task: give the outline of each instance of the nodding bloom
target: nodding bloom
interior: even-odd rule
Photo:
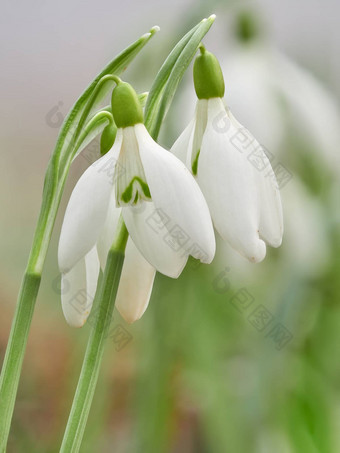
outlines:
[[[260,262],[266,256],[266,244],[276,248],[282,243],[283,225],[281,200],[276,178],[264,150],[247,129],[240,125],[223,101],[225,88],[223,76],[218,60],[201,46],[201,54],[196,59],[194,65],[194,83],[198,99],[194,118],[174,144],[171,151],[186,164],[196,178],[208,204],[215,228],[221,236],[225,240],[236,250],[252,262]]]
[[[215,238],[209,210],[203,195],[196,181],[183,163],[153,140],[143,124],[143,113],[136,94],[132,87],[118,79],[112,95],[112,113],[118,129],[115,141],[110,151],[88,168],[76,184],[67,207],[61,232],[58,255],[59,267],[62,274],[62,305],[64,314],[69,324],[78,328],[84,324],[90,312],[96,288],[100,267],[104,269],[108,251],[112,243],[120,214],[122,215],[130,236],[128,240],[116,301],[117,308],[126,321],[132,322],[140,318],[146,309],[150,298],[156,270],[170,277],[177,278],[182,271],[190,254],[205,263],[211,263],[215,253]]]

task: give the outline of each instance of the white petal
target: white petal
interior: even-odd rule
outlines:
[[[141,318],[147,308],[151,294],[156,271],[144,258],[129,237],[127,244],[122,272],[117,294],[115,305],[121,315],[129,324]]]
[[[148,190],[144,192],[146,180],[142,163],[140,157],[134,126],[130,126],[123,129],[123,139],[118,161],[119,167],[124,170],[116,180],[116,194],[117,206],[121,206],[135,204],[137,200],[150,200]]]
[[[96,290],[99,271],[99,261],[95,246],[84,258],[80,259],[72,269],[68,273],[62,274],[62,292],[61,296],[63,313],[69,325],[73,327],[82,327],[90,313]]]
[[[107,216],[101,233],[97,243],[97,247],[101,268],[104,270],[107,258],[108,252],[113,242],[115,233],[117,228],[119,217],[121,212],[121,208],[116,208],[115,194],[112,192],[107,211]]]
[[[197,175],[197,165],[203,137],[206,128],[207,122],[208,104],[208,100],[204,99],[197,100],[196,112],[195,117],[196,115],[196,120],[193,138],[191,154],[191,158],[188,167],[193,174]]]
[[[104,156],[89,167],[81,177],[75,187],[71,195],[65,214],[60,237],[58,255],[59,267],[62,272],[66,272],[72,268],[76,262],[88,252],[95,244],[103,227],[107,214],[108,205],[113,188],[114,171],[121,144],[121,132],[118,130],[116,141],[112,149]]]
[[[268,244],[274,247],[278,247],[282,244],[283,226],[283,219],[281,198],[278,184],[276,178],[275,173],[272,168],[269,160],[262,145],[259,144],[252,134],[237,121],[230,111],[227,112],[232,124],[241,132],[242,140],[247,140],[249,143],[248,147],[244,141],[239,148],[245,147],[243,154],[245,158],[252,164],[255,175],[258,193],[258,204],[260,211],[260,217],[259,232],[260,236]]]
[[[260,235],[265,241],[265,242],[273,247],[278,247],[282,244],[283,228],[283,219],[281,198],[274,171],[273,171],[269,162],[263,151],[262,160],[267,162],[265,170],[261,171],[256,170],[258,182],[259,199],[260,207],[260,224],[259,229]]]
[[[136,134],[141,158],[153,202],[156,208],[162,211],[167,219],[166,227],[172,237],[184,251],[205,263],[211,263],[215,253],[215,241],[213,228],[207,204],[197,183],[190,172],[180,160],[153,141],[143,124],[135,125]]]
[[[308,142],[312,145],[311,151],[319,152],[321,157],[328,165],[330,170],[338,175],[340,167],[339,147],[340,139],[339,125],[340,119],[339,107],[335,98],[311,73],[299,66],[282,54],[277,52],[275,62],[273,65],[277,70],[272,76],[272,82],[286,102],[290,113],[297,126],[296,130],[300,133],[304,140]]]
[[[177,278],[182,271],[187,261],[188,255],[183,249],[174,244],[163,222],[162,212],[156,208],[153,202],[147,202],[143,201],[136,206],[126,207],[122,208],[123,217],[130,235],[136,246],[147,261],[160,272],[172,278]]]
[[[185,164],[191,172],[193,168],[193,164],[196,159],[201,147],[202,139],[206,127],[207,119],[207,114],[208,100],[202,99],[197,101],[194,119],[189,124],[174,144],[170,151]]]
[[[172,146],[170,151],[179,159],[185,164],[190,163],[191,159],[192,144],[193,138],[193,134],[195,127],[196,122],[194,118],[184,130]]]
[[[258,192],[254,168],[245,155],[235,147],[235,137],[239,130],[234,126],[232,118],[228,123],[227,113],[221,99],[214,98],[209,100],[207,128],[203,138],[198,168],[198,181],[208,203],[215,227],[223,239],[227,240],[233,248],[253,262],[259,262],[265,257],[266,249],[265,244],[259,237],[259,221],[260,215],[258,203]],[[217,117],[223,127],[219,126],[216,121]],[[226,116],[221,117],[224,111]]]

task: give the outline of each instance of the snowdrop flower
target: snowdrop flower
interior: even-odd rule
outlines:
[[[79,180],[74,189],[67,207],[60,237],[58,259],[63,282],[62,308],[69,325],[80,327],[85,323],[91,309],[100,268],[104,268],[107,254],[112,242],[120,213],[122,215],[130,236],[128,240],[123,268],[116,301],[117,308],[126,321],[132,322],[140,318],[148,305],[156,270],[170,277],[177,278],[185,266],[189,255],[210,264],[215,254],[215,238],[208,207],[197,183],[183,163],[172,154],[161,147],[150,137],[143,123],[143,113],[136,94],[131,86],[117,79],[117,85],[112,94],[112,112],[118,129],[115,141],[110,151],[88,168]]]
[[[241,126],[222,101],[225,88],[221,68],[215,56],[202,47],[194,65],[194,78],[195,88],[198,99],[194,118],[172,147],[172,152],[183,161],[196,177],[207,201],[216,230],[232,247],[252,262],[259,262],[264,259],[266,252],[266,244],[276,247],[281,245],[283,230],[282,209],[280,195],[276,179],[268,159],[263,149],[247,129]]]

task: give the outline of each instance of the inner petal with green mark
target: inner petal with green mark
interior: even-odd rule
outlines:
[[[133,126],[123,128],[123,140],[118,160],[116,166],[115,176],[116,194],[116,202],[117,206],[136,205],[140,200],[151,201],[151,196],[149,188],[146,182],[146,179],[142,163],[140,157],[138,144]]]
[[[191,166],[192,172],[195,176],[197,174],[199,157],[203,136],[207,125],[207,123],[208,100],[204,99],[200,99],[197,103],[195,128],[194,132],[192,149],[191,158]]]

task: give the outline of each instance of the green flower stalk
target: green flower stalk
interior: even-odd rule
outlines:
[[[95,294],[100,268],[104,269],[107,255],[119,219],[122,214],[130,235],[121,282],[118,289],[116,306],[125,320],[130,323],[139,319],[146,310],[150,297],[156,270],[170,277],[177,278],[182,271],[190,254],[205,263],[212,262],[215,251],[215,239],[208,207],[195,180],[182,162],[155,142],[150,136],[143,123],[143,113],[137,94],[130,84],[115,78],[117,84],[112,94],[111,110],[117,129],[114,145],[108,152],[85,171],[74,188],[66,211],[60,237],[58,259],[63,281],[67,282],[69,290],[62,294],[62,308],[67,321],[71,326],[82,327],[90,313]],[[171,248],[157,231],[150,227],[150,217],[156,217],[160,211],[166,213],[168,220],[165,228],[170,231],[178,225],[191,239],[182,247]],[[81,291],[86,294],[86,300],[75,304],[76,295]]]
[[[65,120],[59,135],[55,149],[47,169],[43,192],[43,199],[32,247],[19,295],[17,305],[0,377],[0,452],[5,451],[9,432],[25,350],[46,255],[63,190],[70,166],[73,160],[86,144],[112,122],[112,115],[106,111],[99,112],[91,119],[91,114],[98,103],[112,87],[114,82],[111,78],[111,74],[120,74],[142,49],[159,28],[155,27],[136,41],[115,58],[95,79],[78,100]]]
[[[88,296],[86,304],[75,311],[66,297],[62,302],[64,313],[69,323],[78,327],[83,325],[89,314],[94,297],[88,290],[97,287],[95,298],[100,315],[90,336],[81,373],[62,445],[62,452],[79,451],[98,377],[104,345],[105,331],[105,322],[110,320],[116,295],[116,306],[127,321],[133,322],[142,315],[148,303],[156,268],[171,273],[180,273],[190,252],[182,249],[182,258],[173,255],[168,263],[163,254],[171,254],[171,249],[167,250],[158,241],[156,245],[162,247],[162,254],[152,242],[152,237],[144,225],[145,211],[162,201],[170,208],[175,195],[179,210],[172,212],[175,219],[191,227],[190,231],[195,239],[203,243],[208,253],[198,258],[206,261],[211,260],[215,250],[215,244],[211,222],[204,199],[193,179],[183,165],[155,142],[164,117],[169,108],[180,80],[195,54],[202,39],[215,19],[213,15],[196,26],[175,46],[159,72],[150,91],[144,113],[146,128],[142,122],[143,116],[136,94],[131,86],[116,78],[117,87],[113,90],[111,111],[118,129],[112,149],[102,157],[100,163],[110,164],[105,167],[111,177],[102,178],[98,161],[83,174],[74,190],[66,212],[59,245],[59,264],[63,273],[63,278],[67,278],[74,290],[86,287]],[[131,237],[127,240],[124,264],[113,246],[105,256],[115,230],[119,232],[122,227],[125,232],[120,243],[125,245],[126,231],[122,226],[121,211]],[[124,158],[124,178],[114,178],[118,163],[122,164]],[[197,216],[195,206],[201,213],[201,232],[193,226]],[[100,261],[104,269],[104,277],[98,279]],[[83,240],[79,240],[77,233],[84,225]],[[159,175],[163,176],[163,184],[159,184]],[[189,195],[188,199],[183,201],[183,194]],[[143,213],[138,222],[138,212]],[[186,216],[186,207],[191,214]],[[118,226],[114,219],[119,217]],[[131,285],[131,271],[134,279]]]

